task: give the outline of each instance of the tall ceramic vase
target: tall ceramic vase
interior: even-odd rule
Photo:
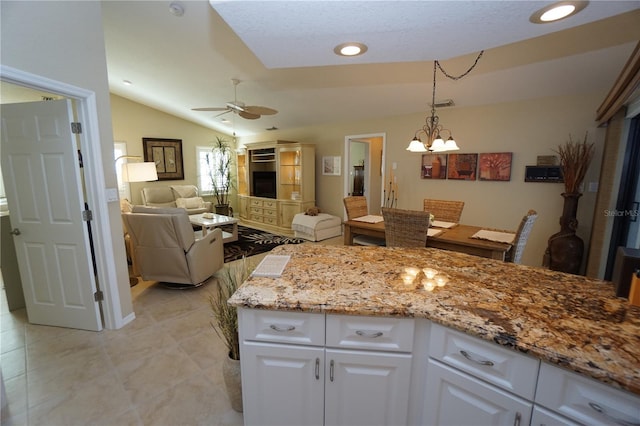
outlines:
[[[223,377],[228,395],[233,409],[238,412],[243,412],[242,390],[241,379],[240,360],[235,360],[228,356],[223,363]]]
[[[579,274],[581,264],[584,251],[584,243],[582,239],[576,235],[576,231],[578,223],[576,218],[578,203],[581,193],[562,193],[564,200],[563,212],[560,221],[561,230],[557,233],[552,235],[548,240],[548,246],[546,255],[548,259],[548,266],[552,270],[575,274]]]

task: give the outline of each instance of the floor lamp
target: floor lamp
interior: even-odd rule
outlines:
[[[122,164],[122,181],[127,183],[134,182],[154,181],[158,180],[156,166],[154,162],[142,162],[140,156],[134,156],[124,155],[115,159],[116,164],[119,159],[137,159],[139,162],[127,162]],[[135,286],[138,282],[138,278],[135,276],[130,276],[130,287]],[[130,246],[130,253],[133,267],[135,262],[133,250]],[[128,236],[125,234],[125,244],[129,246]]]

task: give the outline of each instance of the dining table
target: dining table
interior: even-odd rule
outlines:
[[[460,224],[456,224],[448,228],[429,228],[433,230],[439,230],[440,232],[427,238],[426,247],[429,247],[459,252],[482,257],[500,260],[505,260],[507,254],[512,247],[512,244],[487,240],[471,237],[478,232],[486,228],[478,226]],[[366,235],[381,238],[385,238],[385,230],[384,221],[379,221],[374,223],[355,220],[348,220],[344,222],[344,245],[353,245],[353,239],[355,235]]]

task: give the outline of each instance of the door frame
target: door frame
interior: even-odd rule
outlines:
[[[108,214],[109,210],[107,202],[102,155],[100,149],[99,122],[95,92],[0,64],[0,80],[36,90],[44,91],[66,97],[75,101],[75,106],[78,121],[82,123],[82,132],[79,136],[84,165],[84,173],[86,192],[86,201],[93,213],[92,232],[97,275],[96,280],[98,285],[104,296],[101,309],[105,328],[112,329],[119,329],[135,318],[134,312],[123,319],[118,289],[116,267],[113,251],[113,241],[111,237],[111,226]]]
[[[371,164],[371,152],[369,139],[378,137],[382,139],[382,148],[381,171],[382,176],[380,188],[380,200],[384,201],[383,195],[386,170],[385,164],[386,160],[386,133],[373,133],[369,134],[349,135],[345,136],[344,151],[344,166],[343,197],[348,196],[350,184],[350,180],[349,171],[351,166],[350,147],[351,142],[369,143],[368,156],[366,162],[367,166]],[[370,179],[371,167],[366,167],[369,169],[366,175],[365,184],[370,187],[371,177]],[[365,192],[368,192],[366,185],[365,187]]]

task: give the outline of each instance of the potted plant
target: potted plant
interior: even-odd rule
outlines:
[[[229,216],[230,210],[229,204],[230,190],[232,187],[232,169],[234,154],[234,150],[227,140],[221,137],[217,137],[210,152],[206,156],[209,176],[212,186],[212,190],[215,200],[215,210],[217,214]]]
[[[548,245],[545,255],[544,264],[553,270],[578,274],[581,266],[584,249],[584,244],[582,239],[575,234],[578,225],[577,216],[578,199],[583,195],[579,191],[593,157],[594,149],[594,143],[587,143],[588,132],[581,143],[573,141],[570,134],[569,141],[562,145],[555,151],[560,157],[560,164],[563,175],[565,190],[562,194],[564,201],[563,211],[560,221],[561,230],[549,238]]]
[[[218,284],[216,292],[209,297],[210,304],[215,320],[212,325],[217,335],[224,341],[228,354],[223,363],[223,376],[232,407],[235,411],[242,412],[242,392],[240,368],[240,358],[237,308],[228,304],[228,300],[242,283],[249,277],[252,268],[248,267],[245,257],[242,261],[226,264],[216,275]]]

